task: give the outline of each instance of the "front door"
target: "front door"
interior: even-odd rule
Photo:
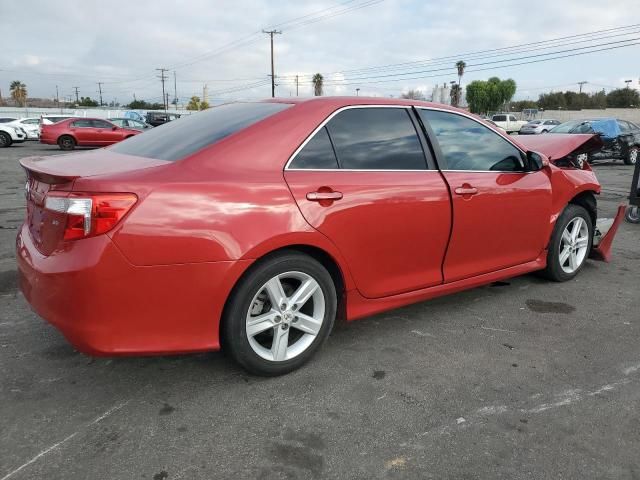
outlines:
[[[453,199],[453,230],[443,269],[445,282],[450,282],[502,269],[532,261],[539,257],[546,247],[551,211],[551,183],[546,171],[529,171],[525,155],[512,143],[480,122],[458,113],[424,109],[419,109],[419,114],[434,141],[443,175],[450,187]]]
[[[298,205],[307,222],[329,238],[344,256],[360,293],[367,298],[378,298],[442,283],[442,264],[450,231],[451,213],[448,189],[440,173],[428,161],[411,111],[406,108],[359,108],[342,110],[315,133],[294,156],[285,170],[285,178]]]

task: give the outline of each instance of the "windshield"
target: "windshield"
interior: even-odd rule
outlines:
[[[111,150],[118,153],[162,160],[177,161],[219,141],[228,136],[281,111],[291,107],[291,104],[277,103],[234,103],[211,108],[192,115],[180,118],[152,129],[113,146]]]

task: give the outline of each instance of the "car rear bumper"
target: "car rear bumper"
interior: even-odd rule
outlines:
[[[16,239],[16,252],[21,290],[35,312],[57,328],[80,351],[93,355],[165,354],[212,350],[219,349],[219,321],[225,301],[235,281],[250,261],[220,262],[149,266],[134,266],[126,259],[107,235],[67,243],[62,250],[44,257],[33,244],[27,227],[23,225]]]

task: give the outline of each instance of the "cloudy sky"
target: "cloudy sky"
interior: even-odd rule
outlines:
[[[421,89],[430,96],[433,85],[457,79],[453,65],[460,58],[469,65],[462,83],[494,76],[514,78],[518,86],[517,99],[536,98],[543,91],[578,88],[577,81],[589,81],[583,88],[589,91],[625,86],[624,80],[633,79],[633,88],[639,88],[640,66],[640,26],[632,27],[633,22],[640,22],[639,0],[619,0],[609,3],[598,0],[538,0],[532,1],[474,0],[314,0],[310,1],[266,0],[167,1],[151,0],[95,2],[75,0],[32,0],[28,2],[0,1],[0,29],[4,36],[0,53],[0,89],[5,97],[12,79],[26,82],[30,97],[54,97],[57,84],[61,97],[72,96],[77,85],[81,96],[97,97],[97,82],[102,82],[104,101],[128,102],[135,97],[151,101],[160,101],[162,89],[155,68],[168,68],[168,89],[173,99],[173,74],[175,70],[180,101],[201,94],[206,83],[212,103],[241,98],[260,98],[270,96],[269,38],[261,29],[281,29],[283,34],[275,36],[276,94],[282,96],[296,95],[295,75],[299,76],[299,95],[311,95],[311,76],[318,71],[325,77],[325,94],[353,94],[395,96],[409,89]],[[603,30],[609,31],[587,36],[575,36]],[[545,62],[549,57],[566,57]],[[568,56],[598,50],[591,54]]]

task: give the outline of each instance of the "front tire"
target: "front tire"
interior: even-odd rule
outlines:
[[[579,205],[569,204],[558,218],[549,244],[547,258],[547,267],[542,272],[545,277],[553,281],[562,282],[574,278],[583,266],[591,250],[593,237],[593,224],[590,216],[586,209]]]
[[[636,224],[640,223],[640,207],[636,206],[628,206],[626,210],[625,217],[626,221],[630,223]]]
[[[12,142],[12,139],[10,135],[5,132],[0,132],[0,148],[5,148],[11,146]]]
[[[76,140],[72,137],[68,135],[63,135],[58,139],[57,143],[60,149],[63,150],[67,151],[72,150],[76,147]]]
[[[640,148],[637,146],[632,146],[629,150],[629,151],[625,159],[624,158],[624,163],[627,165],[635,165],[640,151]]]
[[[234,290],[223,315],[221,332],[223,347],[239,365],[251,373],[266,376],[274,376],[291,372],[306,363],[327,339],[335,321],[337,306],[337,296],[335,286],[329,273],[318,261],[304,254],[292,251],[266,258],[249,271]]]

